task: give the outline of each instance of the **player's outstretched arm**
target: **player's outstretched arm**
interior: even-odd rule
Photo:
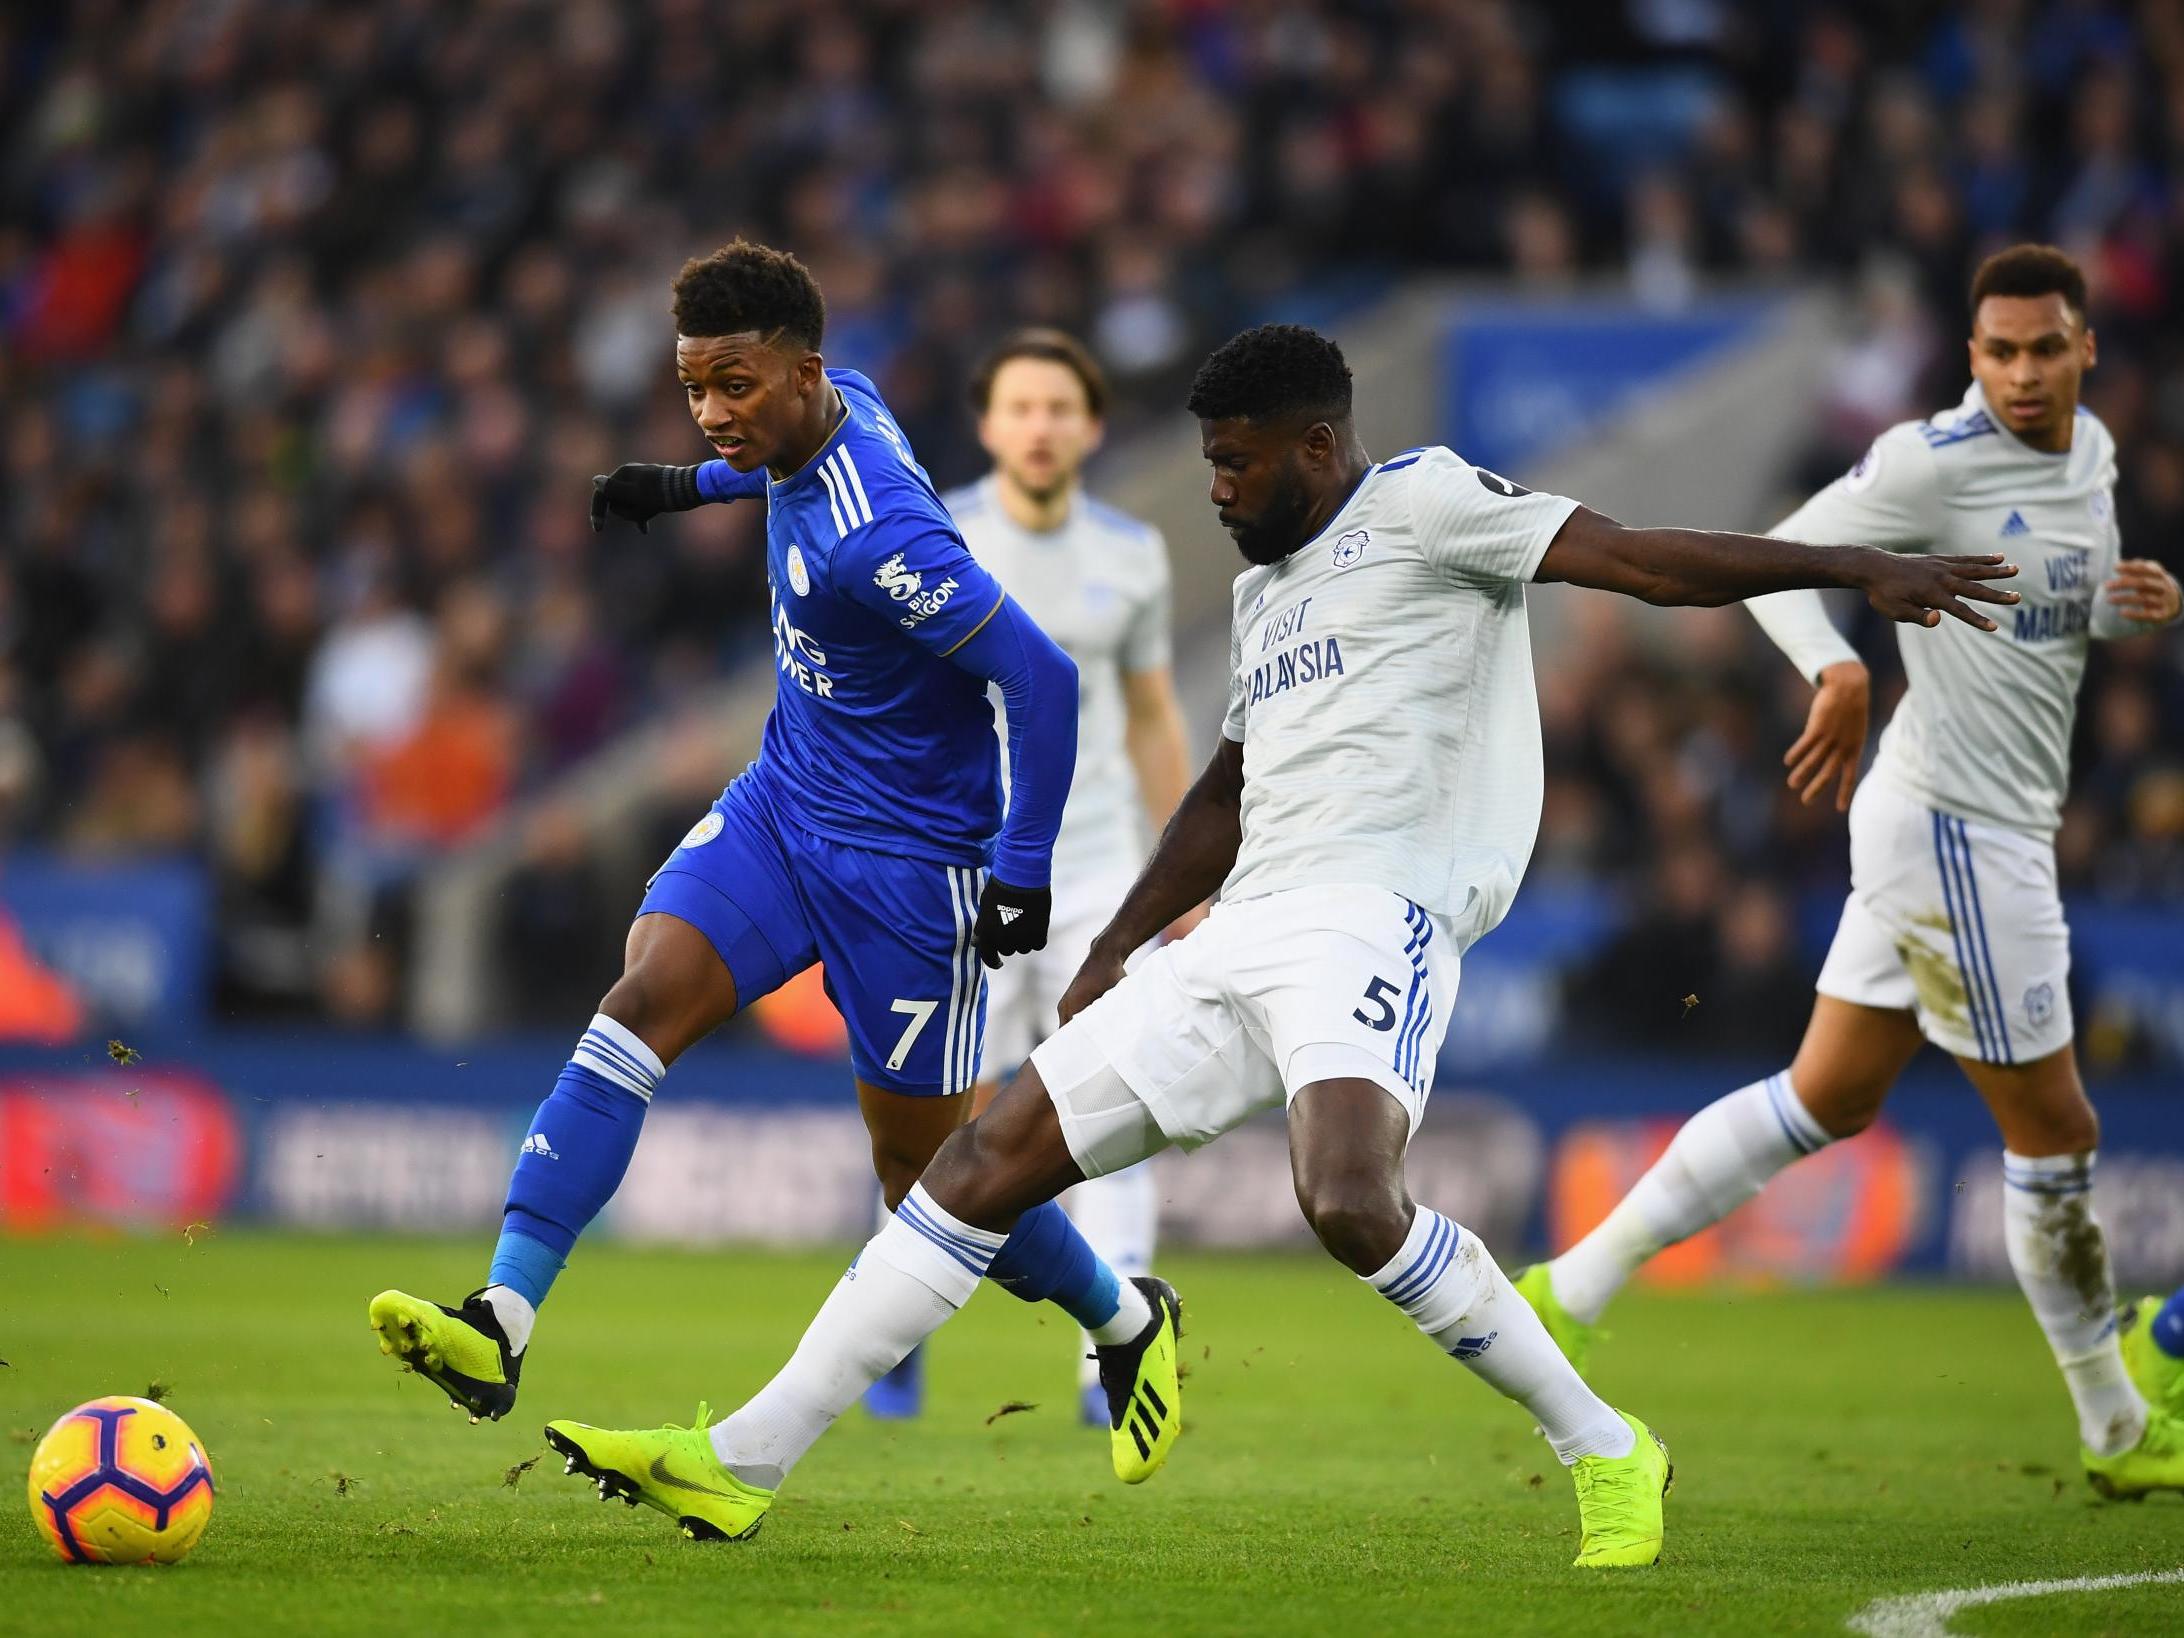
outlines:
[[[756,497],[764,492],[767,478],[763,469],[740,474],[724,460],[716,459],[688,467],[626,462],[608,474],[594,475],[589,519],[594,532],[601,532],[610,516],[634,523],[641,533],[648,533],[649,521],[660,513],[686,511],[708,502]]]
[[[1818,546],[1761,536],[1672,528],[1628,528],[1581,505],[1569,516],[1548,547],[1534,578],[1594,587],[1665,606],[1716,606],[1767,593],[1803,588],[1844,587],[1861,591],[1879,613],[1898,621],[1933,627],[1944,613],[1982,630],[1995,630],[1995,622],[1968,605],[1972,602],[2007,605],[2020,601],[2017,594],[1988,584],[2019,572],[1998,555],[1968,556],[1899,555],[1865,546]]]
[[[1209,762],[1177,806],[1148,861],[1107,927],[1095,938],[1085,962],[1062,997],[1058,1010],[1064,1023],[1120,980],[1126,959],[1190,909],[1210,898],[1233,867],[1241,842],[1240,806],[1244,783],[1242,742],[1222,735]]]

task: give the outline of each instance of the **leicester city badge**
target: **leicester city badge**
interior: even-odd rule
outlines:
[[[804,559],[799,547],[793,544],[787,549],[785,560],[788,579],[797,596],[808,596],[810,589],[810,579]]]

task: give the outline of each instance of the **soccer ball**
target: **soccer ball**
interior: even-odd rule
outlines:
[[[198,1439],[177,1414],[148,1399],[112,1395],[77,1406],[48,1429],[33,1458],[28,1481],[29,1504],[37,1525],[57,1552],[68,1563],[176,1563],[194,1547],[210,1519],[214,1497],[212,1474]]]

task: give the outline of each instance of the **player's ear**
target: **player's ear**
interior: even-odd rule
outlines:
[[[799,393],[808,396],[825,385],[823,356],[816,352],[807,352],[793,366],[793,374]]]
[[[2083,368],[2089,370],[2097,365],[2097,338],[2092,328],[2088,326],[2085,331],[2084,342]]]
[[[1088,457],[1098,450],[1104,442],[1104,421],[1096,415],[1089,419],[1087,437],[1083,452]]]
[[[1300,440],[1300,448],[1308,464],[1315,467],[1325,465],[1338,447],[1338,441],[1331,426],[1326,421],[1316,421],[1305,430]]]

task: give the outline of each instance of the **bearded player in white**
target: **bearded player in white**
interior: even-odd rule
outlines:
[[[2052,845],[2066,791],[2073,717],[2089,641],[2155,630],[2179,617],[2179,585],[2157,562],[2119,558],[2113,440],[2078,401],[2082,375],[2096,360],[2082,273],[2059,250],[2023,244],[1986,260],[1972,282],[1971,386],[1956,409],[1886,431],[1854,468],[1777,526],[1776,534],[1809,540],[1874,542],[1901,553],[2007,551],[2023,561],[2022,602],[1993,634],[1950,623],[1900,640],[1909,689],[1883,736],[1872,771],[1850,800],[1866,733],[1868,676],[1811,591],[1754,601],[1765,630],[1818,688],[1807,729],[1785,760],[1807,800],[1833,786],[1850,815],[1852,886],[1793,1065],[1698,1112],[1605,1221],[1560,1257],[1523,1273],[1518,1284],[1575,1363],[1585,1365],[1607,1300],[1647,1257],[1719,1220],[1793,1160],[1866,1129],[1924,1038],[1952,1055],[1989,1107],[2004,1140],[2004,1226],[2008,1256],[2075,1400],[2088,1479],[2106,1496],[2184,1488],[2184,1424],[2146,1402],[2121,1359],[2108,1255],[2090,1200],[2098,1127],[2075,1066],[2068,984],[2069,950]]]
[[[629,1433],[551,1425],[618,1472],[672,1459],[735,1506],[727,1524],[756,1527],[782,1478],[857,1396],[966,1302],[1017,1215],[1081,1182],[1135,1165],[1172,1143],[1192,1148],[1287,1100],[1295,1193],[1321,1243],[1449,1353],[1532,1414],[1573,1476],[1582,1525],[1579,1566],[1648,1565],[1659,1556],[1668,1454],[1641,1422],[1610,1407],[1589,1389],[1476,1237],[1406,1193],[1402,1159],[1429,1092],[1465,949],[1508,911],[1534,842],[1542,795],[1542,749],[1525,612],[1528,581],[1572,581],[1668,604],[1711,604],[1802,586],[1854,586],[1894,619],[1988,621],[1962,601],[2014,602],[1986,583],[2015,573],[1997,557],[1917,557],[1676,529],[1627,529],[1566,499],[1533,494],[1436,447],[1373,463],[1353,428],[1350,374],[1335,344],[1305,328],[1278,324],[1243,333],[1212,354],[1191,388],[1216,508],[1250,567],[1236,580],[1229,707],[1220,744],[1062,1001],[1063,1025],[985,1112],[955,1133],[826,1302],[787,1366],[743,1408],[711,1428]],[[1182,1424],[1174,1361],[1179,1311],[1165,1301],[1132,1357],[1144,1361],[1121,1396],[1144,1478],[1164,1461]],[[1218,889],[1205,924],[1124,971],[1125,958]]]
[[[1156,529],[1085,495],[1080,470],[1099,445],[1107,390],[1103,373],[1083,343],[1059,329],[1029,328],[1004,337],[975,371],[970,394],[982,444],[995,463],[986,478],[942,497],[972,553],[1078,665],[1080,708],[1076,769],[1054,850],[1054,905],[1047,946],[988,975],[981,1080],[972,1107],[982,1110],[1036,1044],[1058,1028],[1061,995],[1143,864],[1149,839],[1166,822],[1190,782],[1184,722],[1172,682],[1170,578],[1165,543]],[[1095,1251],[1124,1279],[1151,1273],[1159,1204],[1151,1167],[1142,1165],[1080,1184],[1061,1202]],[[889,1419],[916,1415],[922,1396],[922,1350],[914,1350],[865,1397],[867,1411]],[[1110,1425],[1092,1346],[1079,1348],[1081,1413],[1087,1425]],[[1182,937],[1203,913],[1195,907],[1167,931]]]

